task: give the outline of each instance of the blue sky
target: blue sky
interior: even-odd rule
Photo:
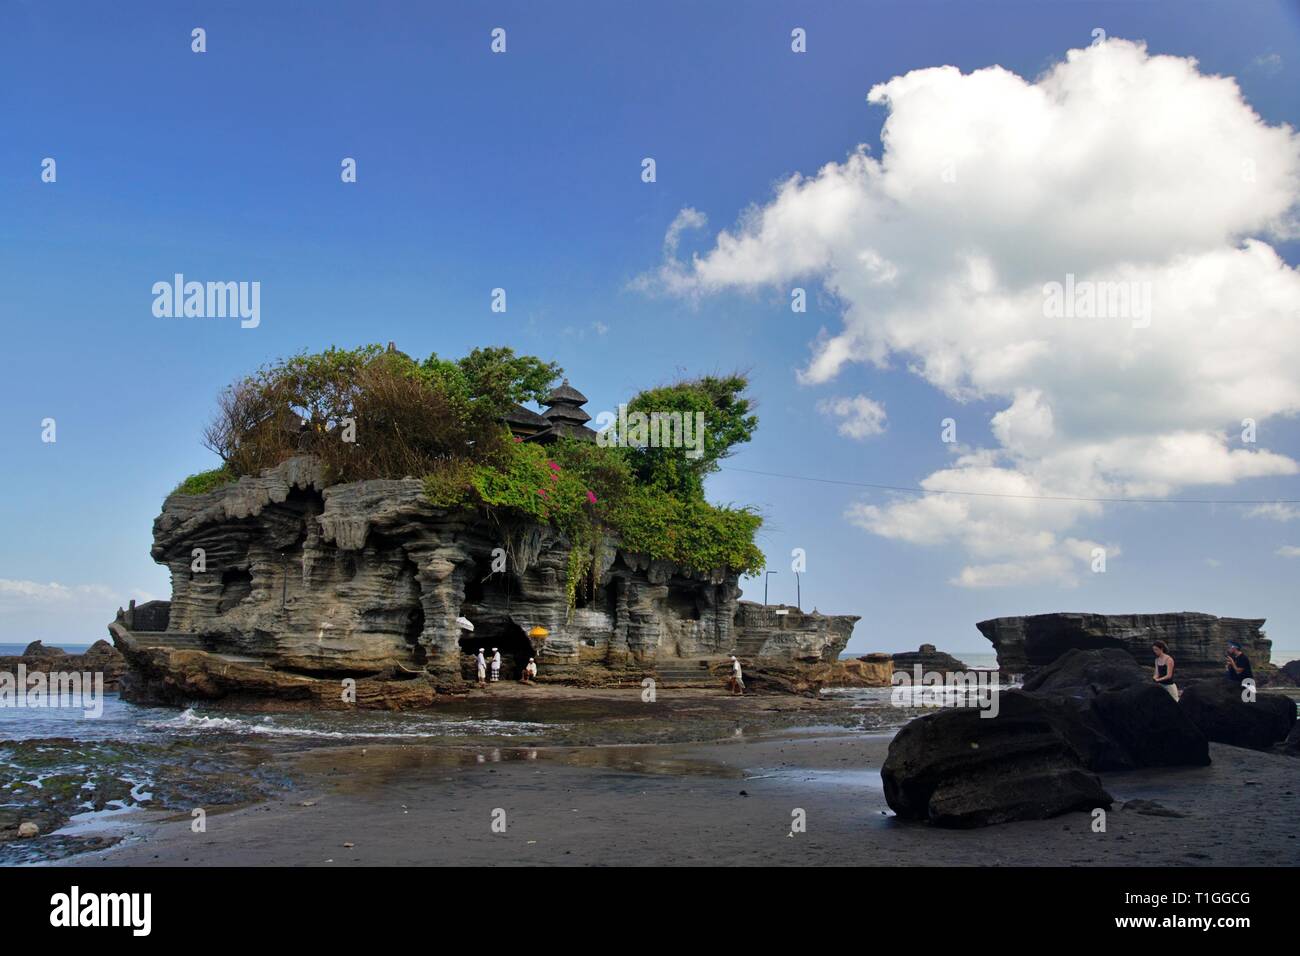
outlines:
[[[937,441],[940,419],[956,416],[970,445],[988,445],[1000,399],[955,400],[896,357],[885,367],[853,362],[829,384],[799,381],[820,329],[837,330],[845,303],[811,279],[808,313],[794,315],[781,288],[727,289],[699,298],[643,293],[633,282],[660,264],[666,229],[687,206],[708,215],[708,228],[683,240],[683,254],[707,253],[714,238],[794,172],[811,176],[865,142],[878,157],[885,109],[865,101],[869,88],[909,71],[951,64],[966,72],[997,64],[1030,80],[1091,40],[1091,30],[1145,42],[1150,52],[1196,57],[1201,72],[1231,75],[1264,123],[1300,125],[1300,17],[1292,3],[1029,3],[749,3],[161,4],[34,3],[0,2],[0,319],[4,320],[0,578],[12,584],[0,603],[5,640],[92,641],[131,594],[167,596],[167,574],[149,558],[152,519],[177,480],[216,463],[198,439],[221,386],[265,361],[304,349],[394,340],[407,353],[458,356],[478,345],[504,344],[560,362],[595,412],[680,375],[746,369],[762,422],[754,442],[729,462],[737,468],[910,487],[946,464],[951,451]],[[958,652],[988,650],[973,624],[984,617],[1055,610],[1193,611],[1266,618],[1276,646],[1300,646],[1299,562],[1277,552],[1300,543],[1300,523],[1245,518],[1239,506],[1111,504],[1073,530],[1123,547],[1104,574],[999,587],[960,587],[961,554],[873,533],[844,517],[855,504],[888,505],[886,493],[725,470],[709,482],[714,501],[756,504],[764,513],[772,599],[794,602],[790,549],[805,548],[804,607],[862,615],[851,650],[901,650],[927,641]],[[191,278],[260,281],[263,319],[255,330],[222,319],[155,319],[150,286],[180,271]],[[864,441],[845,439],[818,403],[860,392],[888,408],[888,429]],[[1175,497],[1300,499],[1294,474],[1180,488]],[[1300,422],[1284,413],[1260,424],[1261,446],[1300,459]],[[507,54],[489,52],[491,28],[507,29]],[[340,183],[341,158],[357,159],[358,183]],[[808,53],[791,54],[791,28],[807,29]],[[489,311],[492,288],[507,289],[508,312]],[[57,159],[57,183],[40,182],[42,158]],[[191,52],[190,30],[206,28],[208,52]],[[40,442],[43,418],[57,419],[57,443]],[[641,182],[641,159],[656,159],[657,182]],[[1272,242],[1292,267],[1298,262],[1295,242]]]

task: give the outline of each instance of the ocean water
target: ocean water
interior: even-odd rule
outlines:
[[[70,654],[77,654],[83,652],[90,647],[92,642],[76,643],[58,643],[44,642],[47,648],[60,648]],[[31,641],[22,643],[0,643],[0,656],[12,656],[21,655]]]
[[[187,812],[192,808],[238,804],[283,791],[293,785],[281,756],[308,749],[349,744],[418,743],[472,751],[534,746],[562,738],[568,725],[560,721],[521,719],[490,713],[460,713],[449,710],[399,713],[361,711],[266,714],[195,707],[182,710],[132,704],[105,693],[100,717],[87,717],[84,708],[0,707],[0,821],[34,820],[42,828],[42,837],[0,845],[0,865],[42,862],[90,849],[105,831],[150,811]]]

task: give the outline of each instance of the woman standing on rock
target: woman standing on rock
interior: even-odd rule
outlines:
[[[1154,680],[1168,691],[1176,702],[1179,698],[1179,691],[1173,678],[1175,666],[1175,661],[1168,653],[1168,646],[1162,641],[1155,641],[1152,646],[1155,656]]]

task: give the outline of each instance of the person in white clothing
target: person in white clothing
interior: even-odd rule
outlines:
[[[731,682],[733,695],[739,694],[743,695],[744,689],[743,675],[741,665],[737,658],[731,655],[732,669],[732,675]]]
[[[502,659],[498,648],[493,648],[493,656],[491,660],[491,681],[495,682],[499,681],[499,677]]]
[[[484,649],[479,647],[476,658],[477,680],[480,686],[485,686],[487,674],[487,663],[484,654]]]
[[[534,658],[530,658],[524,669],[521,680],[526,683],[532,683],[536,677],[537,671],[537,665]]]

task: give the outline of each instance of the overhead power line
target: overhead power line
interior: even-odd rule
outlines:
[[[921,495],[952,495],[1029,500],[1105,503],[1193,504],[1246,505],[1290,505],[1300,504],[1300,499],[1219,499],[1173,498],[1098,497],[1051,495],[1036,495],[937,489],[851,481],[771,472],[727,466],[722,470],[770,477]]]

